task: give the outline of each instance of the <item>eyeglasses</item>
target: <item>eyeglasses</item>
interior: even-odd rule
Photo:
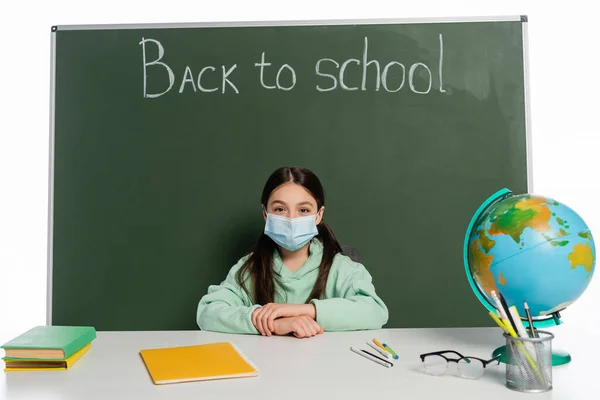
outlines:
[[[420,357],[428,374],[439,376],[445,374],[447,370],[448,363],[452,362],[456,362],[461,376],[468,379],[476,379],[482,376],[487,365],[495,361],[499,364],[500,362],[501,355],[499,354],[495,357],[487,361],[480,358],[470,356],[466,357],[455,351],[449,350],[445,350],[420,355]],[[449,358],[443,354],[450,353],[457,355],[460,358]]]

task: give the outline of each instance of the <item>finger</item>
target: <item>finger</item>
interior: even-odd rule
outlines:
[[[257,315],[259,311],[260,313],[260,308],[256,308],[252,313],[251,317],[252,323],[256,328],[257,325]]]
[[[307,331],[311,334],[317,330],[315,321],[311,318],[310,317],[306,317],[302,319],[305,324]]]
[[[305,332],[306,336],[309,337],[313,336],[314,327],[313,326],[312,322],[307,319],[303,319],[303,325]]]
[[[315,320],[309,317],[306,317],[307,321],[309,322],[311,326],[315,328],[316,332],[320,332],[322,329],[321,325]]]
[[[324,333],[324,330],[320,324],[319,325],[316,321],[314,322],[317,328],[317,333],[320,334]]]
[[[261,335],[263,334],[259,321],[259,316],[262,310],[262,307],[261,307],[257,309],[255,313],[253,313],[253,323],[256,328],[261,334]]]
[[[314,325],[316,330],[316,334],[322,334],[324,331],[321,325],[317,323],[317,322],[313,320],[313,325]]]
[[[261,314],[259,320],[259,324],[265,336],[270,336],[271,333],[268,328],[266,322],[266,315],[268,312],[269,311],[265,311],[265,312]]]
[[[294,332],[294,335],[298,338],[302,338],[306,336],[305,330],[303,326],[299,326]]]
[[[269,324],[269,319],[272,312],[270,309],[269,311],[265,312],[262,317],[261,319],[263,328],[267,336],[271,336],[272,334],[272,323],[270,327]]]
[[[273,331],[274,331],[274,319],[273,315],[276,315],[276,308],[271,304],[270,304],[265,311],[265,312],[262,317],[262,319],[263,327],[267,335],[267,336],[271,336]]]
[[[272,333],[274,330],[274,320],[279,317],[277,310],[273,310],[268,316],[266,319],[267,319],[267,324],[268,328]]]
[[[304,331],[305,333],[305,337],[311,337],[315,335],[313,333],[314,329],[310,321],[304,321],[303,324]]]
[[[294,336],[295,336],[298,338],[302,337],[304,334],[304,330],[303,325],[301,320],[300,319],[296,321],[292,327]]]
[[[270,303],[265,306],[264,307],[263,313],[261,315],[262,320],[263,318],[263,322],[266,322],[266,319],[268,315],[272,313],[273,309],[272,303],[271,305]],[[266,328],[266,325],[265,326]]]
[[[316,336],[319,332],[319,327],[314,322],[312,323],[311,324],[311,336]]]
[[[261,332],[261,335],[265,336],[266,334],[265,330],[263,326],[262,320],[262,316],[264,313],[264,309],[262,309],[257,313],[256,320],[256,325],[257,329]]]
[[[258,327],[257,316],[260,311],[260,308],[258,308],[254,310],[251,316],[252,323],[255,327],[260,333],[260,329],[258,329]]]
[[[268,305],[267,304],[262,312],[258,317],[258,319],[266,336],[271,336],[272,329],[269,327],[268,323],[269,315],[272,313],[273,309]]]

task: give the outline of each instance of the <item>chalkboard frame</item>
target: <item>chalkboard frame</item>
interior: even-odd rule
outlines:
[[[530,92],[528,38],[528,18],[525,14],[508,16],[473,16],[451,17],[415,18],[338,19],[307,20],[257,21],[248,21],[173,23],[143,23],[121,24],[67,25],[55,25],[51,27],[50,54],[50,105],[48,179],[47,248],[46,311],[46,323],[52,326],[53,288],[53,260],[54,194],[55,130],[56,49],[56,33],[60,31],[77,30],[147,29],[200,28],[223,27],[227,28],[244,27],[264,27],[341,25],[367,25],[390,24],[471,22],[487,22],[518,21],[522,22],[523,36],[524,99],[525,110],[527,189],[529,193],[533,191],[532,142],[531,127]]]

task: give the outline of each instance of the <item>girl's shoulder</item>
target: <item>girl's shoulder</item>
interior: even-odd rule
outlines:
[[[355,272],[359,271],[366,270],[364,266],[361,262],[355,261],[351,258],[351,254],[337,253],[334,257],[332,265],[332,269],[340,270],[340,272]]]
[[[347,254],[339,253],[334,258],[330,271],[329,276],[334,285],[341,287],[339,288],[348,287],[348,285],[353,285],[358,281],[367,281],[371,280],[371,276],[367,269],[361,262],[355,261]]]
[[[231,277],[237,276],[237,275],[240,270],[251,256],[251,253],[245,255],[238,259],[238,261],[232,266],[230,268],[228,272],[228,276]],[[245,274],[245,279],[249,278],[247,277],[248,273]]]

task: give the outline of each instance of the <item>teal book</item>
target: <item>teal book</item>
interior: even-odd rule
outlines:
[[[36,359],[41,360],[65,360],[72,356],[96,338],[96,332],[94,327],[88,326],[51,326],[37,326],[11,340],[0,347],[4,349],[6,354],[5,361],[10,360]]]

